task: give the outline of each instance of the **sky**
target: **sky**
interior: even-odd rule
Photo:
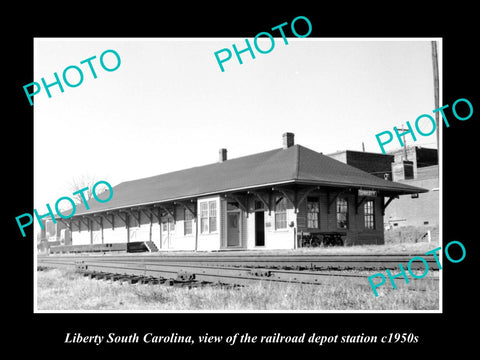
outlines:
[[[229,159],[282,147],[282,133],[291,132],[295,133],[295,143],[325,154],[341,150],[362,150],[362,142],[367,152],[382,152],[374,135],[409,122],[413,125],[420,114],[432,114],[434,107],[433,76],[430,39],[354,39],[288,38],[287,46],[281,37],[275,39],[275,48],[269,54],[260,54],[254,49],[256,58],[252,59],[248,52],[242,54],[243,65],[234,56],[223,64],[225,71],[221,71],[213,53],[236,44],[238,49],[246,48],[245,38],[168,39],[112,38],[35,38],[34,45],[34,81],[40,83],[43,77],[47,84],[54,82],[54,71],[61,78],[65,68],[74,64],[82,70],[85,80],[77,87],[64,86],[63,94],[56,85],[50,88],[51,99],[43,88],[34,98],[34,205],[40,214],[46,213],[46,202],[53,207],[58,198],[72,195],[68,185],[73,178],[88,175],[108,182],[114,186],[122,182],[216,162],[219,148],[227,148]],[[100,54],[109,49],[115,50],[122,60],[118,70],[107,72],[99,65]],[[407,137],[407,144],[436,148],[436,135],[422,137],[417,135],[417,142]],[[92,63],[98,76],[94,79],[88,65],[79,62],[96,55]],[[108,52],[104,58],[106,66],[111,68],[116,65],[116,58]],[[75,71],[69,70],[67,79],[74,84],[78,79]],[[399,149],[398,141],[385,146],[386,151]],[[260,49],[268,49],[270,42],[259,42]],[[438,46],[441,75],[441,41]]]

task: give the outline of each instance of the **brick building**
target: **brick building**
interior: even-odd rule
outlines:
[[[392,180],[392,164],[395,160],[395,155],[385,155],[377,153],[355,151],[351,150],[343,150],[328,155],[329,157],[360,169],[368,173],[387,180]]]
[[[385,226],[392,228],[405,226],[424,227],[427,229],[433,227],[438,227],[440,215],[439,210],[439,169],[438,165],[415,168],[415,178],[409,179],[397,179],[398,182],[414,186],[421,187],[428,190],[428,192],[416,195],[401,197],[392,204],[385,212]]]
[[[388,153],[389,156],[394,156],[394,160],[393,162],[396,166],[395,170],[392,174],[392,180],[394,181],[408,179],[417,179],[417,169],[438,165],[438,154],[437,149],[425,148],[417,146],[410,146],[408,147],[395,150]],[[407,174],[401,173],[402,167],[402,162],[411,163],[411,176],[407,168]]]

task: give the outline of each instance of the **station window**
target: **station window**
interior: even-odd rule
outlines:
[[[337,228],[340,229],[348,229],[348,200],[345,198],[338,198],[337,201]]]
[[[200,202],[200,223],[201,233],[211,233],[217,231],[217,206],[216,201],[210,201],[206,202]]]
[[[191,212],[189,210],[185,209],[184,210],[184,233],[185,235],[189,235],[192,234],[193,224],[193,216]]]
[[[307,227],[310,228],[319,228],[319,199],[315,197],[307,197]]]
[[[171,232],[175,230],[175,223],[171,217],[169,217],[163,221],[162,224],[162,231],[165,232],[169,231]]]
[[[200,204],[200,219],[201,229],[201,233],[207,233],[208,231],[208,204],[207,202],[203,202],[201,203]]]
[[[374,202],[373,200],[365,201],[364,208],[365,228],[368,229],[375,229],[375,219]]]
[[[287,227],[287,200],[286,198],[282,196],[278,196],[276,199],[275,204],[275,229],[286,229]]]
[[[209,226],[210,232],[213,232],[217,230],[217,218],[216,201],[210,201],[209,204]]]

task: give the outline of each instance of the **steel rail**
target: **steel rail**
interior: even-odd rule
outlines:
[[[187,267],[182,264],[158,265],[145,265],[139,268],[138,264],[122,264],[117,266],[94,263],[86,263],[87,270],[97,272],[112,273],[148,277],[159,277],[178,280],[189,281],[221,282],[245,285],[253,281],[288,282],[311,284],[321,284],[324,279],[330,276],[317,273],[313,273],[285,272],[281,273],[274,271],[259,272],[256,270],[233,268],[206,267],[204,266],[191,266]]]
[[[40,257],[37,262],[38,266],[65,267],[74,267],[91,274],[102,274],[119,275],[150,278],[161,278],[187,282],[195,281],[244,285],[259,281],[312,284],[319,285],[335,282],[341,279],[348,285],[368,287],[367,275],[339,273],[331,273],[319,271],[291,270],[285,270],[270,268],[254,268],[227,266],[216,266],[194,263],[156,262],[151,258],[145,259],[133,259],[129,257],[123,257],[106,261],[106,257],[92,256],[82,260],[74,256],[69,258],[49,257]],[[430,277],[431,280],[438,280],[437,277]]]
[[[388,269],[398,269],[401,262],[405,267],[414,256],[410,255],[290,255],[209,255],[136,255],[110,255],[54,255],[37,257],[40,259],[46,258],[64,262],[67,261],[100,259],[105,262],[139,261],[155,263],[174,263],[197,264],[216,266],[257,267],[279,268],[290,269],[294,268],[313,269]],[[438,265],[435,259],[432,255],[428,256],[422,255],[427,263],[430,270],[438,270]],[[416,270],[422,270],[425,266],[422,261],[414,261],[410,264],[410,268]]]

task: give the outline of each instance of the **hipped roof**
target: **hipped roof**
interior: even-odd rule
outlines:
[[[385,180],[367,173],[361,170],[299,145],[294,145],[285,149],[281,148],[211,164],[135,180],[123,182],[113,188],[113,197],[106,203],[100,203],[93,199],[88,202],[89,210],[82,204],[77,207],[75,215],[82,215],[111,210],[172,201],[222,193],[239,190],[243,190],[290,183],[346,188],[362,188],[380,191],[385,195],[391,196],[424,192],[428,190],[408,185]],[[99,194],[100,198],[106,198],[107,194]]]

